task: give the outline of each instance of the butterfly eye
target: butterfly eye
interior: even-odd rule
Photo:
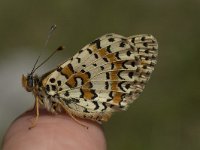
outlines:
[[[28,75],[27,78],[27,86],[30,88],[34,87],[33,86],[33,76],[32,75]]]

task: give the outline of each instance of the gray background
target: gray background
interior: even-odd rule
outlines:
[[[38,75],[44,73],[73,55],[86,44],[97,37],[110,32],[121,34],[126,36],[143,33],[149,33],[154,35],[158,39],[159,45],[159,54],[158,63],[151,79],[144,92],[136,102],[130,106],[128,112],[116,113],[108,123],[104,124],[105,133],[107,138],[109,150],[131,149],[144,150],[200,150],[200,96],[199,87],[200,63],[199,59],[200,55],[200,46],[199,42],[200,30],[200,0],[132,0],[106,0],[74,0],[68,1],[64,0],[54,1],[0,0],[0,91],[1,95],[0,106],[0,139],[2,139],[3,135],[11,122],[19,115],[33,105],[34,99],[32,95],[24,91],[21,86],[21,75],[30,72],[36,58],[43,49],[49,27],[53,24],[57,24],[58,28],[51,39],[45,51],[42,52],[42,60],[54,49],[60,45],[65,45],[66,50],[55,56],[38,71]]]

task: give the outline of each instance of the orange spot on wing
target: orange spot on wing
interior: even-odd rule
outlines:
[[[104,49],[100,49],[98,52],[101,57],[103,57],[107,55],[107,51],[103,48]]]
[[[122,67],[122,66],[121,62],[116,62],[115,64],[114,62],[115,68],[115,70],[121,69]]]
[[[89,100],[93,99],[94,95],[89,89],[82,89],[83,95],[84,98]]]
[[[119,102],[120,102],[122,98],[121,99],[122,93],[116,92],[116,93],[112,101],[114,102],[112,103],[119,104]]]
[[[72,88],[76,86],[76,82],[74,76],[73,76],[69,78],[66,83],[68,86]]]
[[[111,76],[111,80],[115,80],[114,81],[118,79],[118,74],[117,76],[118,71],[112,71],[110,75]]]
[[[110,62],[112,62],[116,61],[116,58],[114,54],[110,54],[106,56],[108,57],[106,58],[108,58]]]
[[[116,60],[115,54],[111,53],[111,54],[108,53],[104,47],[102,50],[101,48],[98,52],[101,57],[105,57],[111,62],[117,61]]]
[[[103,113],[103,117],[102,115],[101,121],[104,121],[105,122],[109,120],[112,114],[110,113],[112,112],[108,112],[104,114]]]
[[[83,87],[84,88],[91,88],[92,84],[91,82],[88,82],[84,84]]]
[[[61,73],[68,77],[68,78],[72,75],[74,74],[73,70],[71,70],[69,66],[65,66],[61,71]]]
[[[118,82],[111,82],[111,90],[116,91],[118,90]]]

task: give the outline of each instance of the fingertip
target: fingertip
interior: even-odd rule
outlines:
[[[66,149],[75,149],[73,150],[79,149],[86,150],[84,149],[91,150],[106,150],[106,142],[104,134],[101,125],[95,122],[87,120],[78,119],[81,123],[87,127],[86,128],[79,124],[66,114],[54,115],[50,114],[44,110],[40,111],[40,116],[36,126],[30,130],[28,129],[31,125],[31,121],[34,117],[34,112],[27,112],[19,117],[19,118],[15,120],[8,130],[4,138],[3,146],[3,150],[16,150],[18,149],[23,150],[28,149],[30,150],[35,149],[40,150],[49,149],[47,150],[55,149],[59,150]]]

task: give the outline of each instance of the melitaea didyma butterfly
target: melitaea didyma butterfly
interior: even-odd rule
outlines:
[[[78,117],[88,119],[99,122],[108,121],[113,112],[125,110],[142,92],[154,69],[158,52],[158,44],[156,39],[151,35],[144,34],[125,37],[117,34],[111,33],[102,36],[84,47],[70,59],[60,65],[54,69],[46,73],[40,77],[34,74],[36,69],[26,76],[23,75],[22,80],[23,86],[28,92],[32,92],[35,97],[35,106],[37,114],[36,120],[39,115],[39,106],[43,106],[49,111],[55,114],[60,112],[63,110],[67,112],[72,118],[78,121],[75,117]],[[61,50],[61,47],[56,50]]]

